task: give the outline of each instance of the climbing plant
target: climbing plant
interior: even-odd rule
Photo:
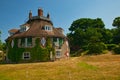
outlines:
[[[9,49],[8,52],[8,57],[11,62],[16,62],[14,63],[23,62],[28,62],[43,61],[49,61],[50,59],[50,54],[51,50],[54,56],[55,55],[55,51],[53,47],[52,48],[52,44],[49,37],[48,39],[47,37],[46,42],[46,46],[44,46],[44,47],[40,45],[40,38],[37,38],[35,41],[35,46],[32,48],[19,48],[18,45],[18,39],[14,39],[14,46],[13,47],[11,46],[12,40],[8,40],[10,41],[8,42],[7,43]],[[24,60],[22,59],[23,53],[24,52],[30,52],[30,59],[28,60]]]

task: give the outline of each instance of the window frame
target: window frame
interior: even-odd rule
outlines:
[[[30,52],[23,52],[23,60],[30,60]]]
[[[54,52],[56,52],[56,58],[61,58],[62,57],[62,53],[61,49],[58,49]]]
[[[43,29],[47,31],[52,31],[52,26],[46,25],[45,25]]]

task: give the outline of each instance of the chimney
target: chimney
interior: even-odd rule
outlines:
[[[30,9],[29,15],[29,19],[33,18],[32,17],[32,11]]]
[[[43,16],[43,11],[40,7],[38,10],[38,16]]]
[[[50,18],[50,14],[48,12],[47,17],[49,20]]]

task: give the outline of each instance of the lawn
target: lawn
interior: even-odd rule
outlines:
[[[72,57],[68,59],[61,60],[53,62],[49,62],[35,63],[17,64],[6,64],[0,65],[0,80],[120,80],[120,55],[103,54],[105,55],[91,56],[86,56],[76,57]]]

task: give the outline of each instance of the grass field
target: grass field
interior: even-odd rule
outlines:
[[[94,56],[90,56],[74,57],[67,59],[57,61],[53,62],[36,63],[18,64],[10,64],[0,65],[0,80],[120,80],[120,55],[103,54],[105,55]]]

